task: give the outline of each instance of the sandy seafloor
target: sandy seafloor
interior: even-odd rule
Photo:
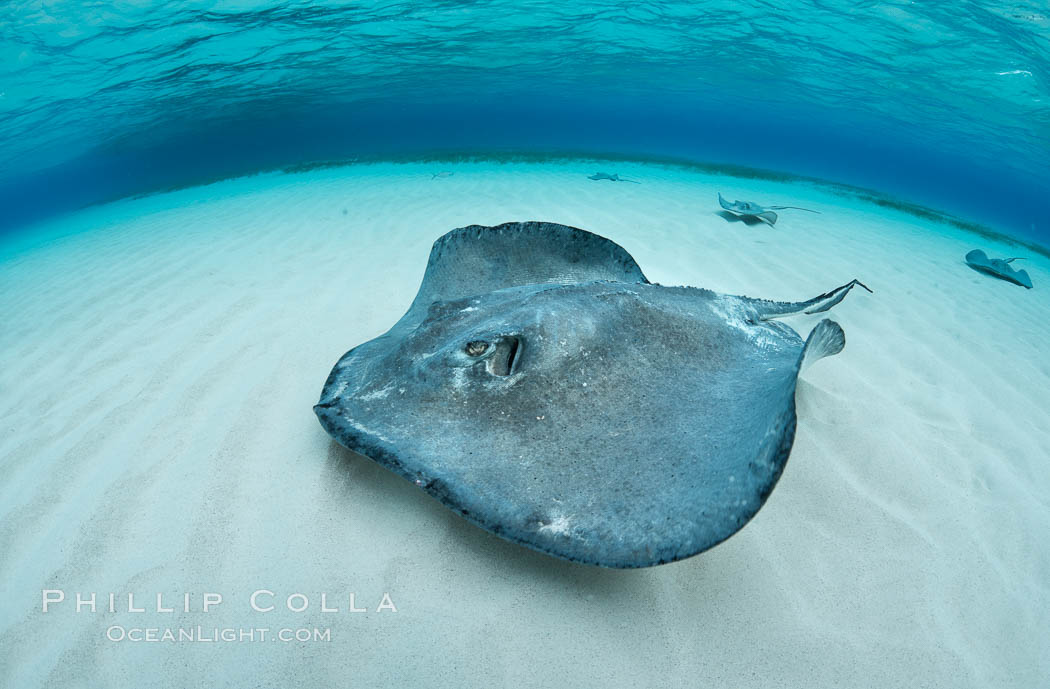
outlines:
[[[244,178],[86,209],[2,240],[0,247],[0,626],[0,685],[7,687],[287,686],[1036,687],[1050,674],[1050,260],[1022,249],[1035,290],[984,277],[962,263],[968,249],[1018,256],[1018,248],[814,186],[728,177],[635,162],[373,164]],[[332,443],[310,410],[331,367],[348,348],[383,332],[403,313],[417,289],[433,239],[455,227],[531,219],[555,221],[595,231],[625,246],[653,281],[784,300],[806,299],[857,277],[876,292],[855,291],[830,314],[847,332],[846,350],[805,370],[798,390],[799,432],[783,478],[758,517],[729,541],[693,559],[645,570],[615,571],[562,562],[501,540],[467,523],[411,484]],[[115,624],[131,628],[330,628],[330,642],[139,643],[107,641],[106,629]],[[814,207],[823,214],[784,211],[775,229],[728,221],[717,215],[716,191],[732,198]],[[42,614],[41,589],[99,593],[99,613],[77,612],[69,601]],[[102,612],[108,592],[141,594],[147,613]],[[181,607],[183,593],[192,593],[194,612],[157,613],[152,598],[158,591]],[[247,599],[257,588],[275,591],[278,611],[253,614]],[[308,594],[312,607],[298,615],[282,608],[285,596]],[[643,183],[592,182],[585,177],[600,168]],[[225,602],[205,615],[198,610],[204,592],[220,592]],[[787,321],[804,335],[822,316]],[[348,592],[372,613],[346,613]],[[373,611],[386,591],[398,612]],[[320,612],[321,591],[341,613]]]

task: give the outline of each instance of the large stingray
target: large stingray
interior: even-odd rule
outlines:
[[[754,202],[734,200],[731,204],[719,192],[718,197],[720,206],[725,210],[735,215],[756,218],[771,226],[777,222],[778,216],[775,210],[794,209],[819,214],[819,211],[798,207],[786,206],[776,206],[764,207]]]
[[[435,241],[420,289],[408,311],[388,332],[351,350],[334,366],[315,410],[324,428],[343,445],[392,469],[471,521],[507,539],[562,558],[611,567],[641,567],[677,560],[706,550],[737,532],[759,510],[780,476],[791,448],[796,424],[794,396],[797,376],[804,365],[842,350],[845,336],[837,324],[824,319],[804,341],[793,329],[770,319],[793,314],[823,312],[841,301],[857,280],[808,301],[792,303],[725,295],[702,289],[651,284],[629,254],[614,242],[582,230],[550,223],[529,222],[456,229]]]
[[[1019,258],[997,259],[989,259],[983,250],[976,249],[967,253],[965,259],[968,265],[973,269],[1025,287],[1029,289],[1033,289],[1033,284],[1026,270],[1015,270],[1010,264]]]

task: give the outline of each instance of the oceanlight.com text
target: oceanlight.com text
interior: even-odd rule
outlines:
[[[106,629],[106,639],[112,642],[153,643],[243,643],[266,642],[301,643],[331,641],[331,628],[283,628],[277,629],[253,627],[243,628],[224,628],[199,626],[191,627],[166,627],[156,628],[126,627],[119,625],[112,625]]]

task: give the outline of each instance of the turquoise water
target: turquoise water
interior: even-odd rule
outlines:
[[[0,228],[11,227],[88,203],[209,179],[310,161],[470,150],[492,153],[582,151],[610,154],[670,156],[698,161],[755,166],[866,187],[1044,243],[1050,242],[1050,224],[1042,209],[1050,193],[1050,11],[1044,2],[799,2],[778,7],[764,2],[629,2],[594,4],[541,2],[315,3],[210,2],[93,4],[18,0],[0,5]]]

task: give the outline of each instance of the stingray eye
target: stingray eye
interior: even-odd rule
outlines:
[[[488,350],[489,346],[488,342],[480,340],[476,340],[467,343],[465,350],[468,355],[474,357],[480,356]]]

